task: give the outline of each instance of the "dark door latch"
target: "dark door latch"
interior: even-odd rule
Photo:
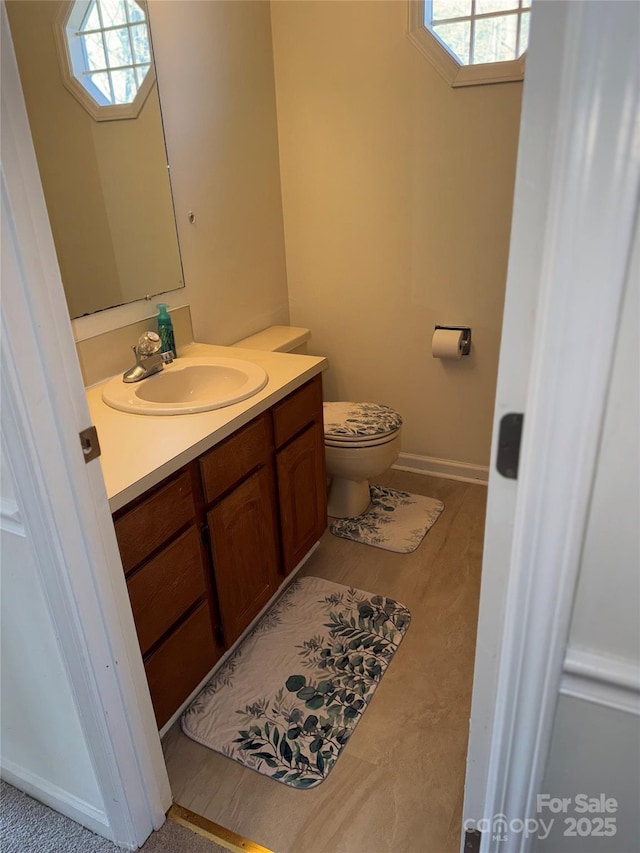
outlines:
[[[518,472],[519,458],[524,416],[522,413],[511,413],[503,416],[500,422],[496,466],[498,471],[505,477],[511,479],[517,479]]]
[[[83,430],[79,434],[81,446],[84,456],[85,464],[101,455],[97,432],[95,425]]]

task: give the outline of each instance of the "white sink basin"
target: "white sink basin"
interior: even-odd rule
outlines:
[[[124,383],[120,376],[114,378],[105,385],[102,392],[103,401],[113,408],[130,413],[149,415],[170,415],[202,412],[228,406],[246,399],[257,393],[266,385],[268,378],[264,369],[250,362],[233,358],[182,358],[163,368],[161,372],[135,383]]]

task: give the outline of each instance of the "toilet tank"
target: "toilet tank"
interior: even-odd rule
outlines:
[[[311,336],[310,330],[305,328],[281,325],[267,327],[267,328],[253,335],[235,342],[232,346],[250,349],[302,354],[307,354],[307,342]]]

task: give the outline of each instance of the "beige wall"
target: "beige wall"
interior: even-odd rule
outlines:
[[[325,379],[328,399],[369,399],[394,406],[404,415],[403,451],[481,465],[488,464],[520,111],[521,83],[452,89],[409,41],[406,34],[407,8],[405,2],[286,2],[275,0],[271,3],[291,323],[312,329],[311,351],[328,354],[331,368]],[[432,360],[430,346],[434,324],[467,324],[473,327],[473,355],[453,364]]]
[[[157,91],[155,86],[136,120],[96,122],[62,84],[53,27],[62,4],[48,0],[9,0],[7,8],[40,171],[70,313],[75,316],[177,286],[182,277],[175,239],[174,221]]]
[[[452,90],[407,39],[405,2],[272,2],[162,2],[151,0],[150,16],[187,288],[166,297],[172,306],[190,304],[195,339],[225,345],[276,322],[311,327],[313,351],[328,354],[332,366],[326,381],[327,398],[371,399],[398,407],[405,419],[403,451],[479,465],[487,465],[505,276],[521,92],[520,83]],[[474,354],[458,363],[444,363],[431,359],[430,340],[435,323],[472,325]],[[133,322],[153,312],[143,304],[136,315],[122,320],[122,308],[99,331]],[[195,225],[188,224],[188,211],[196,213]]]
[[[150,12],[159,87],[161,95],[187,290],[196,340],[226,345],[271,324],[288,323],[289,316],[283,232],[269,4],[264,2],[192,2],[151,2]],[[195,225],[189,225],[186,217],[191,209],[196,215]]]

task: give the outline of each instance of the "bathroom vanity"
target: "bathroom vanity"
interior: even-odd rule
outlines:
[[[192,415],[153,417],[126,414],[109,409],[100,399],[98,386],[87,393],[103,449],[102,463],[131,604],[158,726],[162,727],[209,673],[221,656],[243,633],[321,536],[326,527],[326,484],[322,416],[322,372],[327,361],[316,357],[257,352],[251,356],[264,365],[270,380],[257,396],[224,409]],[[145,444],[157,445],[143,463],[133,452],[136,443],[131,431]],[[115,494],[109,484],[122,482],[128,467],[130,483]],[[193,345],[193,356],[226,348]],[[164,455],[164,463],[145,471],[153,454]],[[235,351],[244,359],[248,351]]]

